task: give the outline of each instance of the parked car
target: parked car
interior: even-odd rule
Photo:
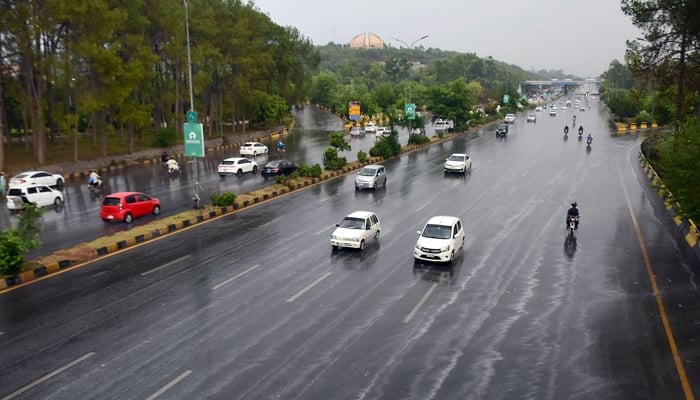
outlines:
[[[269,177],[280,175],[289,175],[293,172],[297,170],[298,166],[293,162],[286,160],[273,160],[264,165],[264,166],[261,170],[261,175],[266,179]]]
[[[379,238],[381,227],[380,221],[375,213],[367,211],[356,211],[345,217],[336,227],[337,227],[332,234],[330,242],[333,250],[334,251],[344,247],[364,250],[369,241],[373,241],[377,242]]]
[[[376,133],[377,129],[377,126],[371,121],[367,123],[364,128],[365,133]]]
[[[123,221],[129,224],[133,219],[152,214],[157,216],[160,212],[160,203],[158,199],[139,192],[117,192],[107,195],[103,200],[100,215],[103,221],[107,222],[114,221]]]
[[[472,162],[470,156],[466,154],[460,153],[454,153],[449,157],[445,159],[444,168],[444,173],[446,174],[450,172],[457,172],[463,174],[471,170],[471,166]]]
[[[350,131],[350,135],[353,136],[357,137],[358,136],[363,136],[365,135],[365,131],[360,127],[352,127]]]
[[[18,186],[27,184],[34,185],[40,185],[61,187],[64,183],[64,177],[59,174],[55,174],[44,171],[26,171],[13,176],[9,181],[9,186]]]
[[[458,217],[450,216],[434,216],[428,220],[426,224],[422,230],[418,232],[419,237],[414,247],[414,260],[420,261],[452,262],[456,255],[457,251],[462,250],[464,246],[465,236],[461,221]]]
[[[530,114],[527,116],[527,120],[528,124],[530,122],[536,123],[536,114],[532,113],[534,114]]]
[[[217,171],[220,176],[231,175],[235,174],[241,176],[245,173],[251,173],[255,174],[258,170],[258,164],[253,160],[247,158],[241,157],[233,157],[222,160],[218,165]]]
[[[499,137],[504,137],[507,135],[508,131],[508,125],[506,124],[499,124],[496,129],[496,136]]]
[[[25,184],[20,186],[10,186],[6,196],[7,200],[7,209],[16,211],[21,210],[27,203],[31,203],[39,207],[44,207],[53,205],[58,207],[63,205],[64,201],[64,197],[62,192],[46,185]]]
[[[515,122],[515,115],[511,113],[509,113],[505,115],[504,122],[508,124],[511,124]]]
[[[378,187],[385,187],[387,178],[385,168],[383,165],[373,164],[364,167],[358,172],[355,181],[355,190],[368,189],[375,189]]]
[[[268,147],[260,142],[245,142],[240,149],[240,154],[243,155],[251,156],[255,157],[262,154],[268,154]]]

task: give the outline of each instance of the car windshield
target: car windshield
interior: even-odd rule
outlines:
[[[461,162],[465,160],[465,156],[461,155],[452,155],[449,157],[449,161],[454,161]]]
[[[376,174],[376,169],[372,168],[364,168],[360,171],[359,175],[364,176],[375,176]]]
[[[339,225],[340,228],[355,229],[364,229],[365,225],[365,220],[361,218],[357,218],[347,217],[343,219]]]
[[[432,224],[428,224],[423,231],[422,236],[427,238],[444,239],[448,239],[451,237],[452,227],[450,226]]]

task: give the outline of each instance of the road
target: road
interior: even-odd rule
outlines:
[[[697,274],[700,264],[685,248],[656,195],[650,190],[636,158],[639,146],[638,137],[608,135],[597,105],[576,118],[595,139],[590,153],[573,136],[564,142],[560,131],[571,118],[564,113],[551,118],[541,113],[535,125],[518,118],[504,141],[497,139],[490,128],[387,161],[387,189],[355,192],[352,175],[296,192],[0,295],[0,396],[10,399],[486,399],[690,399],[700,383],[697,331],[698,311]],[[418,228],[432,215],[456,215],[462,219],[467,235],[466,248],[451,267],[415,264],[411,255]],[[362,251],[330,252],[329,235],[345,214],[362,209],[375,211],[382,221],[381,242]],[[470,152],[474,163],[471,174],[443,176],[442,163],[451,152]],[[569,202],[578,201],[582,217],[575,247],[565,245],[564,216]]]
[[[239,194],[252,191],[273,183],[272,179],[264,180],[260,174],[252,175],[220,177],[217,172],[217,164],[222,158],[240,156],[236,150],[208,152],[205,158],[198,161],[197,175],[196,179],[192,159],[185,160],[181,177],[171,179],[160,165],[136,165],[104,175],[108,192],[127,191],[141,191],[158,198],[162,202],[161,215],[142,218],[128,225],[123,223],[103,223],[99,216],[102,197],[90,193],[85,182],[73,180],[64,184],[65,206],[58,208],[49,208],[45,210],[41,235],[42,246],[27,253],[29,259],[50,254],[58,250],[136,227],[192,208],[195,189],[195,180],[199,183],[199,195],[208,203],[211,193],[229,191]],[[344,130],[341,120],[333,115],[314,107],[294,111],[297,125],[284,140],[288,159],[309,164],[322,163],[322,156],[329,143],[329,131]],[[370,135],[360,138],[348,138],[353,151],[340,153],[350,161],[355,160],[358,149],[368,152],[375,139]],[[3,207],[0,211],[0,228],[16,225],[17,217]],[[277,158],[276,153],[266,156],[258,156],[255,161],[262,167],[269,159]],[[407,133],[402,131],[399,137],[405,145],[407,139]]]

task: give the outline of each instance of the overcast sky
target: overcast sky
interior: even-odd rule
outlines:
[[[404,0],[254,0],[255,6],[279,25],[295,27],[316,45],[324,45],[330,42],[347,44],[355,34],[366,32],[375,33],[392,46],[401,47],[401,43],[391,38],[398,38],[409,44],[424,35],[430,36],[416,44],[446,50],[475,53],[481,57],[491,56],[495,59],[517,65],[526,70],[560,69],[567,73],[585,77],[597,76],[607,69],[613,59],[623,60],[626,47],[625,41],[640,36],[639,31],[621,11],[619,0],[432,0],[422,1]]]

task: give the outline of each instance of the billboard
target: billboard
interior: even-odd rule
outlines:
[[[350,101],[348,110],[349,118],[354,121],[355,121],[359,120],[361,112],[360,111],[360,101]]]

